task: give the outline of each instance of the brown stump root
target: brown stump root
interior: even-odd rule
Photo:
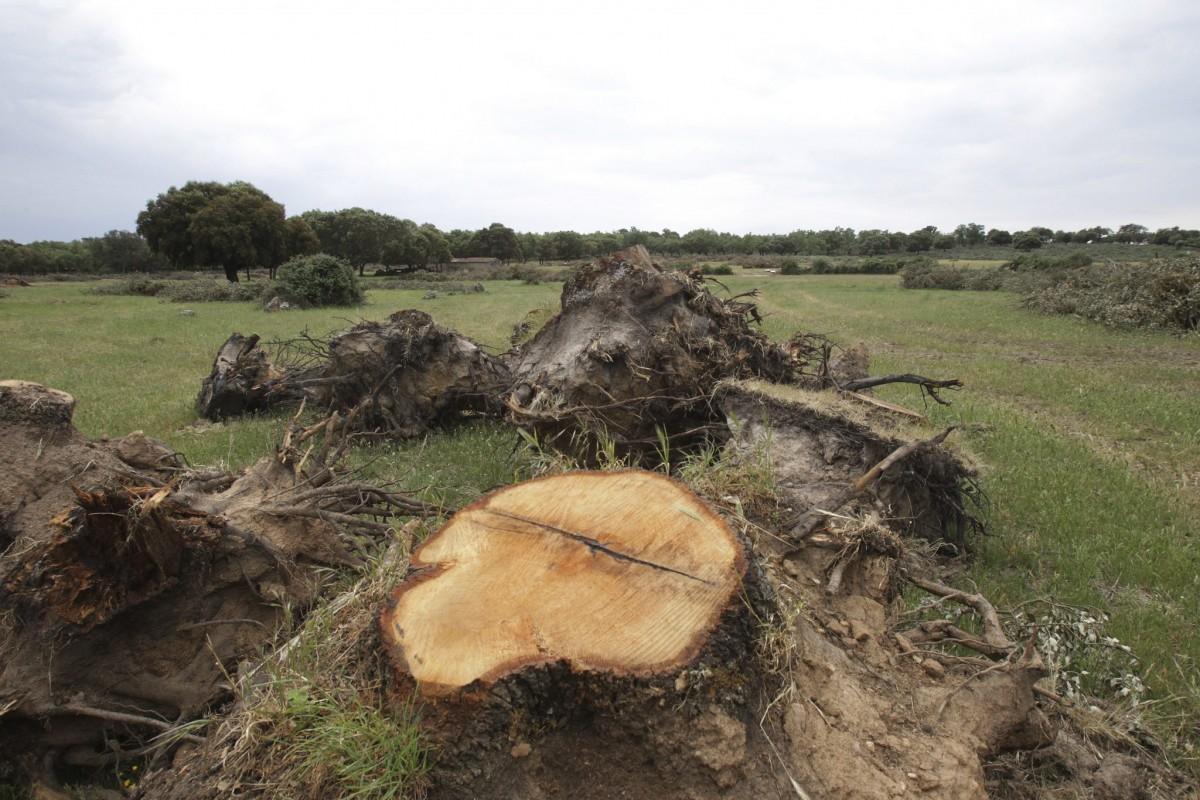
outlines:
[[[562,288],[561,311],[511,357],[513,384],[506,402],[514,420],[551,444],[592,463],[601,437],[613,440],[619,455],[652,455],[665,434],[675,447],[696,441],[722,420],[707,400],[713,386],[720,378],[759,376],[783,381],[791,375],[791,358],[778,346],[750,327],[750,319],[757,316],[753,304],[736,299],[721,300],[709,292],[702,280],[680,272],[663,271],[652,262],[644,247],[637,246],[600,260],[572,276]]]
[[[356,429],[399,437],[418,436],[433,424],[476,414],[498,414],[500,396],[509,379],[507,368],[469,339],[434,323],[430,315],[413,309],[394,313],[384,322],[363,322],[327,340],[306,338],[293,344],[279,364],[272,364],[258,343],[258,337],[235,334],[221,347],[209,377],[205,379],[196,403],[199,414],[213,420],[272,408],[294,406],[307,397],[309,407],[347,413],[354,408]]]
[[[148,738],[193,717],[228,693],[227,674],[271,639],[290,608],[303,609],[314,600],[323,580],[321,566],[356,562],[360,537],[387,527],[352,515],[366,504],[373,513],[425,513],[432,510],[377,490],[344,491],[330,465],[310,458],[311,472],[298,469],[296,454],[286,450],[238,475],[183,470],[174,452],[138,433],[115,441],[89,441],[71,426],[72,397],[41,385],[0,381],[0,547],[0,749],[8,755],[53,753],[61,763],[97,765],[144,746]]]

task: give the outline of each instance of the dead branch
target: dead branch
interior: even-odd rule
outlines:
[[[935,446],[941,444],[956,427],[952,425],[939,434],[929,439],[909,443],[898,448],[852,483],[841,493],[833,498],[826,509],[813,508],[804,513],[790,531],[789,536],[793,541],[804,541],[825,523],[829,513],[838,511],[873,485],[883,473],[895,464],[925,446]]]
[[[946,389],[957,390],[964,385],[960,379],[936,380],[913,374],[891,374],[882,376],[871,377],[849,381],[837,387],[845,391],[853,392],[871,388],[885,384],[904,383],[917,385],[936,402],[943,405],[950,405],[948,401],[943,400],[936,392],[940,389]]]

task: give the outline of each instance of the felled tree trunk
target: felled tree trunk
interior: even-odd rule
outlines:
[[[401,438],[419,435],[434,425],[473,415],[498,415],[501,393],[510,381],[507,367],[466,337],[436,324],[428,314],[413,309],[394,313],[385,322],[364,322],[327,340],[304,339],[298,355],[273,365],[255,337],[235,334],[221,347],[209,377],[204,380],[197,402],[198,413],[212,420],[270,408],[296,406],[306,397],[310,407],[348,414],[353,408],[356,429]]]
[[[439,751],[428,794],[433,798],[652,796],[712,800],[812,797],[876,799],[913,795],[951,800],[986,798],[982,761],[1024,735],[1043,743],[1051,732],[1027,730],[1038,720],[1032,686],[1045,673],[1035,653],[1004,640],[1001,661],[949,678],[941,662],[921,668],[888,634],[889,615],[899,609],[897,583],[878,579],[894,572],[903,547],[874,546],[895,534],[880,527],[872,538],[861,527],[828,534],[845,538],[807,554],[780,556],[769,531],[747,538],[734,535],[724,521],[689,491],[658,473],[568,473],[507,487],[462,510],[414,553],[408,578],[394,591],[380,618],[381,634],[397,672],[393,690],[401,700],[418,703],[423,737]],[[846,559],[856,562],[840,593],[831,597],[823,588],[829,568]]]
[[[746,567],[741,545],[725,523],[690,492],[663,476],[647,472],[593,473],[579,472],[536,480],[503,489],[464,509],[422,545],[412,558],[413,575],[394,593],[392,604],[382,618],[383,635],[397,666],[411,676],[424,694],[444,694],[474,684],[487,685],[522,668],[562,661],[581,671],[599,671],[619,676],[667,673],[692,661],[731,602]]]
[[[305,470],[288,447],[239,475],[187,471],[168,447],[135,433],[117,441],[89,441],[71,426],[72,397],[39,384],[0,382],[0,624],[0,749],[7,753],[49,753],[65,764],[98,765],[143,748],[148,738],[196,716],[225,693],[226,675],[270,640],[290,609],[304,609],[321,589],[321,566],[356,563],[363,537],[387,531],[387,525],[354,515],[425,514],[435,510],[370,487],[342,484],[318,447]]]
[[[549,443],[592,461],[605,440],[612,440],[619,455],[650,455],[666,440],[679,447],[694,442],[721,420],[708,398],[715,384],[722,378],[759,376],[778,381],[791,377],[791,356],[749,326],[756,313],[753,303],[715,298],[699,279],[680,272],[664,272],[651,261],[644,247],[637,246],[600,260],[573,276],[563,287],[561,311],[512,357],[513,385],[506,402],[514,421],[532,430]]]

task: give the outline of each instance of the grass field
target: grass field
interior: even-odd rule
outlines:
[[[990,531],[968,576],[999,605],[1011,606],[1039,597],[1103,609],[1113,616],[1108,630],[1141,657],[1140,673],[1155,699],[1146,713],[1192,742],[1200,742],[1200,454],[1200,340],[1113,330],[1070,318],[1042,316],[1016,308],[1014,296],[999,292],[901,291],[895,276],[736,276],[721,279],[734,293],[760,285],[766,332],[780,339],[799,329],[824,333],[847,344],[863,340],[872,352],[875,372],[914,372],[966,381],[952,406],[928,409],[934,423],[961,422],[969,446],[986,463],[985,488],[991,500]],[[407,307],[425,308],[439,321],[502,351],[513,325],[533,307],[556,306],[559,284],[487,283],[487,293],[423,299],[420,291],[372,291],[364,308],[266,314],[249,304],[199,303],[190,317],[179,314],[184,307],[147,298],[92,296],[79,284],[37,285],[0,300],[0,377],[34,380],[69,391],[78,398],[77,425],[91,436],[120,435],[137,428],[168,441],[196,464],[243,465],[270,450],[283,423],[278,417],[196,428],[192,400],[217,348],[231,331],[286,338],[306,328],[320,333]],[[420,442],[378,446],[368,454],[374,474],[404,481],[457,502],[512,478],[515,435],[498,425],[482,424]],[[894,387],[883,396],[910,405],[921,403],[915,393]]]

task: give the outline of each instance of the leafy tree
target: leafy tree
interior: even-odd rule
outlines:
[[[1042,243],[1048,243],[1054,240],[1055,234],[1051,229],[1044,227],[1030,227],[1029,232],[1039,237]]]
[[[239,269],[245,269],[248,277],[250,268],[257,265],[267,266],[272,270],[286,259],[288,235],[284,207],[250,184],[233,184],[230,191],[215,198],[194,214],[188,227],[194,259],[197,264],[218,264],[223,266],[228,281],[237,282]]]
[[[426,251],[429,263],[440,265],[449,263],[453,257],[448,239],[436,226],[427,223],[420,226],[420,234],[426,238]]]
[[[957,243],[956,237],[949,234],[939,234],[935,237],[934,244],[934,248],[938,250],[949,250],[954,248]]]
[[[1017,233],[1012,239],[1012,244],[1015,249],[1027,252],[1041,247],[1043,243],[1041,237],[1032,231],[1023,231]]]
[[[275,266],[286,257],[287,233],[283,206],[249,183],[237,182],[226,184],[192,181],[180,188],[172,187],[147,204],[136,220],[138,233],[145,238],[151,250],[164,256],[176,267],[222,265],[229,281],[236,282],[238,269],[258,265]]]
[[[472,238],[470,248],[473,255],[480,256],[489,256],[505,262],[515,259],[520,259],[522,255],[520,244],[514,231],[510,228],[498,222],[476,232]]]
[[[1135,243],[1148,241],[1149,237],[1149,231],[1145,226],[1131,223],[1120,226],[1115,235],[1116,241],[1123,243]]]
[[[965,223],[957,226],[954,232],[954,235],[959,244],[968,247],[974,247],[983,244],[986,240],[985,229],[983,225],[978,223]]]
[[[547,236],[553,241],[554,257],[560,259],[576,259],[583,258],[586,254],[584,238],[578,233],[573,231],[560,231]],[[634,242],[643,244],[645,242]]]
[[[316,233],[305,219],[297,215],[286,219],[287,237],[287,255],[291,257],[310,255],[320,252],[321,242]],[[275,268],[271,269],[271,279],[275,278]]]
[[[908,234],[907,241],[904,248],[909,252],[927,252],[933,248],[938,232],[936,226],[928,226]]]
[[[1013,239],[1012,234],[1006,230],[992,228],[987,234],[987,240],[990,244],[1001,246],[1011,244]]]
[[[112,230],[99,237],[82,239],[92,259],[92,269],[98,273],[150,272],[163,268],[165,261],[163,257],[152,252],[145,240],[132,231]]]
[[[210,202],[229,192],[229,186],[220,183],[190,181],[181,188],[172,187],[147,203],[146,209],[137,216],[136,230],[147,242],[151,250],[164,256],[175,267],[186,268],[199,266],[194,253],[194,245],[189,228],[193,217]]]

